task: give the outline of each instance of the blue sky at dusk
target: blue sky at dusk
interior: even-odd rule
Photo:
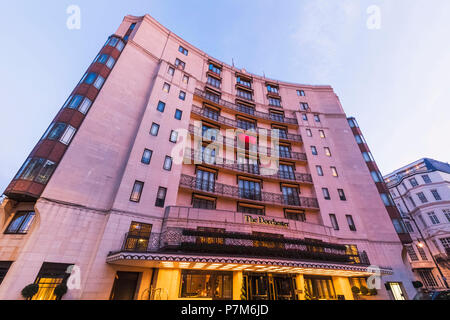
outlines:
[[[0,92],[2,97],[0,119],[0,189],[1,193],[13,177],[79,80],[109,35],[113,33],[126,14],[141,15],[147,13],[185,40],[214,57],[229,64],[234,60],[236,67],[270,78],[305,84],[329,84],[335,89],[347,114],[356,117],[383,175],[422,157],[430,157],[448,163],[450,156],[449,130],[450,111],[450,0],[351,0],[215,1],[131,0],[125,1],[85,0],[57,1],[25,1],[17,0],[0,2],[2,38],[3,44],[0,53]],[[68,15],[65,11],[69,5],[78,5],[81,10],[81,30],[70,30],[65,26]],[[365,24],[369,16],[366,8],[376,4],[381,10],[381,29],[369,30]]]

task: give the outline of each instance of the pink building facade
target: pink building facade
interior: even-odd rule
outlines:
[[[410,271],[404,265],[404,250],[353,134],[338,98],[331,87],[294,84],[264,78],[230,66],[211,57],[169,31],[147,14],[143,17],[127,16],[105,45],[5,192],[0,219],[0,299],[21,299],[20,291],[32,282],[40,286],[34,299],[54,299],[53,289],[61,283],[71,284],[63,299],[172,299],[409,299],[415,294]]]

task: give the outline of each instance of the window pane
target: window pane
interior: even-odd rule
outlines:
[[[46,162],[40,171],[38,175],[35,180],[35,181],[40,183],[45,184],[49,181],[48,180],[52,174],[56,167],[56,165],[54,162],[47,160]]]
[[[66,145],[69,144],[72,138],[76,131],[77,130],[73,127],[69,125],[68,126],[67,128],[60,139],[60,143],[61,142]]]
[[[86,114],[90,107],[92,102],[91,101],[90,99],[86,98],[85,97],[81,105],[78,110],[82,113],[85,114]]]

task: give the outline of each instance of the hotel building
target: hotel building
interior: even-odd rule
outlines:
[[[447,288],[450,277],[450,264],[449,260],[450,252],[450,165],[433,159],[423,158],[398,169],[384,177],[391,194],[404,219],[404,227],[411,235],[413,242],[405,245],[407,256],[417,281],[422,282],[424,288],[429,290]]]
[[[57,115],[5,191],[0,213],[0,299],[21,299],[21,289],[34,282],[40,287],[33,299],[55,299],[54,288],[68,279],[71,266],[76,265],[69,280],[79,279],[79,286],[70,289],[62,299],[347,299],[409,299],[414,295],[413,277],[402,259],[402,243],[366,163],[338,98],[330,86],[301,85],[268,79],[231,66],[209,56],[171,32],[148,15],[141,17],[127,16],[103,47]],[[365,287],[378,282],[379,289],[367,294]],[[353,294],[352,287],[362,288],[362,294]]]

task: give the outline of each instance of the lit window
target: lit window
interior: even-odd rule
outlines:
[[[323,130],[319,130],[319,134],[321,138],[326,138],[325,134]]]
[[[8,227],[5,231],[5,234],[26,234],[28,231],[33,221],[35,216],[35,212],[33,211],[22,211],[15,213],[15,214]]]
[[[164,207],[167,190],[167,189],[163,187],[159,187],[155,204],[155,206],[160,207]]]
[[[184,62],[177,58],[175,61],[175,65],[180,68],[184,70],[185,68],[185,64]]]
[[[182,79],[183,83],[188,84],[189,80],[189,76],[185,75],[183,75],[183,81]]]
[[[141,162],[145,164],[150,164],[151,159],[152,155],[152,151],[153,150],[145,149],[142,156]]]
[[[172,76],[174,75],[175,69],[174,68],[169,66],[168,70],[168,74]]]
[[[166,104],[164,102],[160,101],[158,103],[157,110],[160,112],[164,112]]]
[[[150,134],[154,136],[157,136],[159,131],[160,126],[158,124],[154,123],[153,123],[151,127]]]
[[[38,274],[37,278],[35,282],[39,287],[38,292],[33,296],[32,300],[56,300],[59,298],[54,293],[54,291],[57,286],[66,282],[70,275],[71,274],[66,272],[71,264],[51,263],[44,262]]]
[[[172,167],[172,158],[168,156],[166,156],[165,159],[163,167],[163,169],[167,171],[171,171]]]
[[[325,155],[329,157],[331,157],[331,152],[329,148],[328,147],[324,147]]]
[[[182,111],[178,109],[176,109],[175,114],[175,119],[180,120],[181,120],[182,116]]]
[[[338,173],[336,167],[330,167],[331,169],[332,174],[334,177],[338,177]]]
[[[163,87],[163,91],[167,93],[169,93],[170,89],[170,85],[168,83],[164,83]]]
[[[130,201],[137,202],[141,201],[140,200],[144,184],[144,182],[139,181],[135,181],[130,198]]]

